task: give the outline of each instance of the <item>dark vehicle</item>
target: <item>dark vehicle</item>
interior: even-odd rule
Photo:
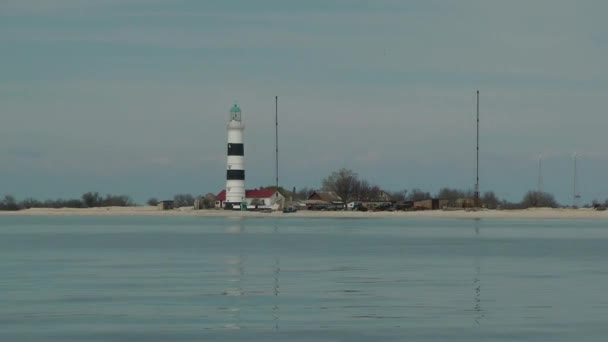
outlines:
[[[404,201],[406,202],[399,202],[397,203],[393,206],[394,210],[406,211],[407,210],[412,210],[414,205],[413,202],[409,201]]]
[[[293,213],[297,212],[297,209],[294,207],[290,207],[292,206],[283,208],[283,213]]]
[[[380,205],[375,208],[374,207],[374,211],[392,211],[394,210],[391,204],[382,204],[384,205]]]
[[[322,211],[327,210],[328,206],[324,205],[308,205],[307,208],[309,210],[318,210]]]
[[[361,211],[364,212],[368,211],[368,208],[361,204],[362,203],[357,203],[353,208],[353,210],[357,211]]]

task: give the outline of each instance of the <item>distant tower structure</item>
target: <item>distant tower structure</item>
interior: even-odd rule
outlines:
[[[477,144],[476,147],[476,180],[474,193],[474,197],[475,207],[481,207],[480,193],[479,180],[479,90],[477,90],[477,122],[476,120],[477,126],[477,136],[476,140]]]
[[[537,188],[537,192],[539,196],[542,193],[543,189],[542,167],[542,154],[539,154],[538,161],[538,173]]]
[[[278,137],[278,96],[276,96],[275,99],[275,149],[276,147],[275,153],[276,151],[275,158],[276,183],[275,185],[278,191],[279,185],[279,163],[278,158],[279,158]]]
[[[577,153],[574,153],[573,158],[574,163],[573,170],[573,200],[572,204],[573,208],[576,208],[578,204],[578,200],[581,196],[580,195],[577,191],[577,160],[578,156]]]
[[[537,186],[537,190],[534,197],[534,207],[538,207],[539,206],[539,202],[542,195],[543,189],[542,167],[542,154],[539,154],[538,161],[538,173]]]
[[[244,125],[242,121],[242,115],[240,107],[235,103],[230,112],[229,120],[227,126],[227,164],[226,187],[226,209],[236,209],[240,208],[242,202],[246,201],[245,184],[244,153],[244,142],[243,137]]]

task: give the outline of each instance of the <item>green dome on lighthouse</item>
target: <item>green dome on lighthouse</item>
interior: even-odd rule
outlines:
[[[230,112],[230,120],[232,121],[236,121],[240,122],[242,120],[241,117],[241,110],[237,103],[235,101],[235,103],[231,109]]]
[[[241,112],[241,110],[239,106],[235,103],[231,109],[230,112],[232,113]]]

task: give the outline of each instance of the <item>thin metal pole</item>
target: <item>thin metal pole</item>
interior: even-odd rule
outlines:
[[[475,205],[478,206],[480,205],[479,180],[479,120],[479,90],[477,90],[477,137],[476,158],[476,175],[475,196]]]
[[[574,157],[573,184],[573,201],[572,206],[575,207],[576,207],[577,192],[576,185],[577,187],[577,155],[575,152]]]
[[[539,154],[538,176],[537,191],[539,195],[542,193],[543,182],[542,175],[542,154]]]
[[[275,146],[276,148],[275,153],[276,151],[275,160],[275,164],[276,186],[278,190],[279,184],[279,168],[278,159],[279,155],[278,142],[278,96],[275,96]]]
[[[542,192],[542,154],[539,154],[538,163],[538,172],[537,189],[534,200],[534,207],[538,207]]]

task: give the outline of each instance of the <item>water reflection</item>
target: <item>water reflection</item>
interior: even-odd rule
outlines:
[[[481,243],[480,224],[480,220],[475,220],[474,227],[474,257],[473,264],[475,272],[473,282],[474,297],[473,306],[473,311],[475,315],[474,321],[479,325],[481,320],[485,315],[481,305],[481,261]]]
[[[274,284],[273,291],[275,299],[274,305],[272,309],[273,316],[273,320],[275,324],[275,331],[279,331],[279,311],[280,309],[278,301],[278,297],[280,292],[279,287],[280,265],[280,258],[275,256],[274,273]]]
[[[274,280],[273,286],[274,302],[272,309],[273,316],[273,320],[275,325],[274,327],[275,331],[279,331],[279,312],[280,314],[279,299],[280,289],[279,282],[281,269],[280,266],[280,256],[274,256],[274,266],[273,270]],[[273,235],[279,234],[278,224],[275,223],[273,231]]]
[[[240,256],[228,258],[225,263],[228,267],[227,272],[229,275],[228,282],[228,286],[221,295],[233,297],[232,303],[227,308],[228,313],[229,311],[232,323],[228,323],[224,325],[224,328],[229,329],[241,329],[241,310],[242,306],[240,297],[244,295],[243,284],[243,278],[245,271],[245,261],[242,255],[238,255]]]
[[[227,285],[221,295],[234,298],[227,308],[218,308],[218,309],[227,311],[230,315],[230,323],[225,324],[223,328],[236,330],[241,329],[241,315],[242,305],[240,297],[245,294],[243,286],[245,271],[245,259],[243,255],[239,254],[240,255],[227,257],[224,263],[227,267],[226,272],[228,274]],[[236,219],[236,221],[224,228],[225,233],[230,234],[242,234],[244,231],[243,223],[241,219]]]
[[[226,257],[223,263],[225,267],[226,283],[221,294],[231,301],[226,307],[219,307],[218,310],[229,313],[229,321],[222,327],[226,329],[243,329],[241,315],[246,313],[246,309],[254,309],[255,312],[268,312],[268,306],[261,307],[251,307],[252,295],[256,296],[261,293],[271,296],[272,300],[267,302],[272,303],[270,309],[273,329],[278,332],[280,324],[280,307],[279,302],[281,265],[280,264],[280,256],[275,255],[272,262],[264,262],[264,268],[267,270],[272,269],[272,273],[258,269],[255,260],[251,260],[247,264],[247,256],[242,254]],[[245,234],[244,220],[239,220],[225,227],[224,232],[228,234]],[[271,281],[265,284],[272,284],[271,287],[266,287],[262,290],[254,288],[259,281],[252,281],[251,277],[255,278],[262,276]],[[272,234],[278,234],[279,230],[277,225],[275,225]],[[248,269],[251,274],[247,274]]]
[[[237,218],[230,218],[233,220],[230,225],[228,225],[224,228],[224,232],[226,233],[233,234],[239,234],[244,233],[244,231],[243,218],[235,217]]]
[[[244,293],[242,286],[244,271],[245,273],[245,266],[244,257],[240,255],[236,257],[230,257],[224,262],[228,267],[227,272],[230,277],[228,280],[230,287],[226,288],[222,295],[231,296],[242,296]]]

